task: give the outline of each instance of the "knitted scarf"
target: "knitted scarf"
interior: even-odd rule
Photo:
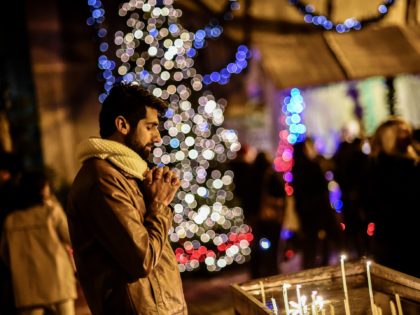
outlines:
[[[147,163],[135,152],[126,146],[118,142],[99,138],[90,138],[80,143],[77,152],[77,157],[80,162],[83,162],[88,159],[95,157],[101,159],[105,159],[111,162],[116,167],[141,180],[143,180],[143,175],[147,168]]]

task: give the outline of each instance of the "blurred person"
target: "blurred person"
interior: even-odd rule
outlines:
[[[418,240],[417,211],[419,207],[418,197],[420,193],[420,173],[419,156],[413,146],[413,131],[409,123],[399,117],[394,116],[389,118],[378,126],[372,138],[372,142],[366,193],[367,199],[368,221],[372,223],[370,233],[373,234],[372,239],[371,254],[376,262],[405,273],[415,276],[420,277],[420,259],[412,255],[415,248],[415,241]]]
[[[261,150],[257,154],[250,173],[247,173],[250,177],[253,189],[250,193],[253,197],[251,201],[250,207],[257,209],[253,227],[254,237],[251,256],[251,277],[256,278],[274,275],[279,273],[279,244],[281,225],[283,220],[285,199],[284,183],[281,175],[274,170],[273,165],[273,160],[269,153]]]
[[[247,144],[242,144],[240,149],[237,153],[237,157],[229,162],[229,167],[234,173],[233,181],[234,185],[234,196],[235,206],[239,206],[243,209],[245,222],[252,226],[255,221],[257,214],[257,210],[254,206],[254,202],[252,201],[255,197],[254,190],[254,184],[250,175],[252,170],[252,164],[255,158],[255,148]]]
[[[413,144],[412,142],[413,147],[417,154],[418,155],[420,155],[420,129],[414,129],[413,132]]]
[[[344,235],[345,248],[350,259],[356,259],[366,255],[367,245],[367,238],[366,227],[367,227],[365,206],[363,198],[363,190],[369,156],[362,151],[363,140],[358,137],[349,135],[348,131],[343,130],[342,141],[339,146],[333,157],[334,171],[334,178],[339,185],[342,195],[341,199],[343,203],[342,213],[345,226]]]
[[[23,173],[18,185],[17,191],[16,210],[9,214],[5,220],[0,252],[2,258],[10,269],[15,303],[17,314],[46,314],[75,315],[74,301],[77,297],[74,270],[70,254],[70,241],[66,216],[62,208],[52,193],[48,180],[44,173],[32,171]]]
[[[18,178],[21,171],[21,165],[19,156],[13,153],[7,152],[0,152],[0,238],[3,230],[4,221],[7,216],[12,210],[13,199],[15,195],[16,185],[17,178]],[[0,315],[11,314],[15,314],[15,309],[12,286],[11,276],[9,268],[1,258],[0,261]]]
[[[317,152],[311,139],[308,136],[304,141],[294,144],[294,149],[293,184],[295,204],[295,208],[300,224],[299,236],[302,252],[302,268],[305,269],[328,265],[331,258],[337,250],[341,250],[342,240],[342,232],[334,209],[332,209],[329,199],[329,193],[327,180],[325,179],[324,172],[320,165],[321,156]]]
[[[155,97],[139,85],[131,84],[117,84],[113,86],[103,104],[99,116],[100,138],[89,138],[80,144],[78,155],[83,164],[74,181],[69,195],[68,212],[70,232],[79,279],[92,315],[165,314],[188,314],[176,258],[169,242],[168,235],[173,219],[172,210],[169,206],[180,186],[180,181],[176,174],[166,167],[149,169],[146,161],[153,150],[155,144],[161,141],[159,129],[159,115],[163,114],[167,107],[166,103]]]

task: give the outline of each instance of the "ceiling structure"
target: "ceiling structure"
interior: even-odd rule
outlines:
[[[335,31],[326,31],[312,24],[305,23],[303,14],[287,0],[240,0],[240,9],[232,12],[234,17],[231,21],[224,23],[223,45],[247,44],[260,52],[262,66],[278,88],[287,88],[293,86],[312,86],[347,80],[361,79],[374,76],[390,77],[405,73],[420,73],[420,2],[413,0],[395,0],[395,3],[383,17],[357,31],[353,30],[346,33],[339,33]],[[359,20],[368,20],[381,16],[377,8],[386,1],[383,0],[309,0],[300,2],[312,5],[318,13],[328,16],[335,23],[343,22],[348,18],[355,18]],[[229,0],[177,0],[175,5],[180,7],[184,12],[183,19],[193,26],[203,27],[211,17],[221,17]]]

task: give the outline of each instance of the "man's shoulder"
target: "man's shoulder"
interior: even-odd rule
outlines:
[[[120,174],[120,171],[107,160],[96,158],[90,158],[84,162],[78,173],[78,174],[82,174],[86,175],[88,174],[97,175],[116,174]]]
[[[94,185],[102,179],[111,178],[122,178],[123,174],[107,160],[96,158],[92,158],[85,161],[76,175],[72,186],[87,185]]]

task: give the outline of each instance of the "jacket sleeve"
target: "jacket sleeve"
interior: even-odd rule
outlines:
[[[91,216],[91,221],[94,232],[97,239],[109,252],[109,253],[133,281],[139,278],[147,276],[158,263],[167,239],[172,220],[172,213],[169,207],[158,203],[152,203],[147,209],[143,222],[140,217],[141,209],[136,209],[127,191],[128,187],[121,181],[118,181],[116,177],[109,174],[103,174],[89,195],[89,200],[88,205],[92,206],[88,210]],[[143,198],[140,194],[139,198]]]

